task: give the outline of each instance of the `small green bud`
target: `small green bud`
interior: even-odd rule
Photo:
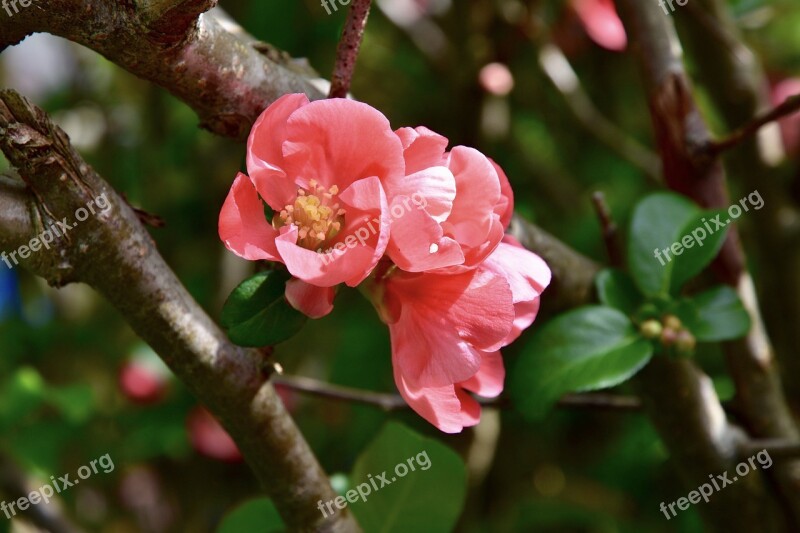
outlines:
[[[650,319],[641,324],[640,328],[640,332],[642,336],[648,339],[654,339],[659,337],[662,333],[663,328],[660,322],[654,319]]]

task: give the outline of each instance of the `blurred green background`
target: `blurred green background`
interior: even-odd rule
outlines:
[[[602,241],[590,199],[592,191],[602,190],[622,227],[636,199],[657,187],[644,171],[602,142],[577,119],[540,65],[541,47],[553,41],[560,46],[595,105],[630,139],[652,147],[646,103],[630,54],[609,51],[590,40],[569,2],[501,0],[386,0],[373,9],[351,92],[385,113],[395,127],[425,125],[457,143],[477,147],[503,166],[515,191],[517,211],[589,256],[604,262]],[[83,285],[55,291],[25,272],[0,270],[0,450],[36,482],[69,472],[108,452],[117,467],[61,495],[67,515],[88,531],[214,531],[226,512],[259,493],[254,478],[196,410],[196,401],[175,381],[109,305]],[[700,531],[694,508],[667,522],[657,507],[686,494],[648,421],[641,414],[557,409],[540,424],[527,423],[511,409],[484,409],[484,424],[457,436],[444,436],[412,413],[386,414],[373,407],[334,402],[281,391],[295,418],[328,473],[349,473],[360,455],[390,418],[446,444],[464,458],[469,473],[468,490],[456,531],[617,532]],[[14,87],[51,113],[91,164],[134,205],[165,219],[166,227],[150,230],[167,262],[210,315],[217,319],[226,295],[253,270],[225,251],[216,234],[217,215],[237,170],[243,168],[244,146],[200,130],[194,112],[163,90],[137,78],[90,51],[57,38],[37,35],[0,56],[0,85]],[[342,290],[333,315],[307,324],[299,336],[277,348],[275,358],[287,372],[363,389],[394,392],[387,330],[357,291]],[[330,74],[345,9],[329,15],[316,0],[222,0],[221,6],[253,35],[308,61],[324,78]],[[743,0],[730,5],[774,84],[800,74],[800,4]],[[703,359],[724,399],[732,394],[717,353]],[[495,62],[506,66],[515,83],[509,94],[501,94],[505,72],[481,80],[481,68]],[[718,134],[721,123],[702,86],[697,87],[704,114]],[[797,161],[788,159],[780,169],[787,181],[793,179]],[[503,354],[512,363],[525,337]],[[732,185],[733,199],[749,193]],[[549,318],[545,293],[542,320]],[[0,515],[0,533],[10,524]],[[740,224],[748,241],[748,220]]]

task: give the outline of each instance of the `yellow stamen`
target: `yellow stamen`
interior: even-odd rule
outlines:
[[[298,245],[308,249],[318,249],[322,244],[331,239],[341,230],[346,212],[334,200],[340,189],[335,184],[326,191],[316,180],[310,179],[308,190],[299,187],[294,203],[286,205],[274,219],[272,224],[276,227],[295,225],[298,229]]]

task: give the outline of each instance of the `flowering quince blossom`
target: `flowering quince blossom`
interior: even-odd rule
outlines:
[[[294,277],[287,285],[286,298],[293,306],[313,318],[324,316],[332,309],[334,286],[343,283],[355,287],[368,276],[383,255],[388,242],[390,217],[383,182],[401,179],[405,168],[401,143],[382,114],[368,105],[342,98],[311,102],[302,94],[290,94],[282,97],[267,108],[254,124],[247,143],[247,175],[238,174],[220,213],[219,234],[228,249],[245,259],[283,262]],[[347,247],[332,260],[317,251],[332,247],[364,225],[372,230],[363,246]],[[265,218],[264,201],[274,213],[271,220]]]
[[[457,146],[446,152],[449,140],[425,128],[402,128],[393,133],[385,117],[369,106],[348,100],[334,99],[310,103],[304,95],[283,96],[267,109],[256,122],[247,143],[247,175],[239,173],[220,213],[219,235],[229,250],[246,259],[283,262],[294,278],[287,283],[286,298],[296,308],[313,318],[324,316],[332,309],[333,287],[341,282],[353,287],[360,283],[390,330],[394,378],[401,395],[417,413],[444,432],[454,433],[480,422],[480,405],[469,393],[492,398],[502,393],[505,375],[500,349],[514,341],[537,317],[541,292],[549,285],[551,274],[545,262],[505,234],[513,212],[513,193],[503,169],[475,149]],[[323,253],[367,225],[372,232],[360,246],[347,246],[330,255]],[[265,215],[264,201],[274,213],[269,221]]]

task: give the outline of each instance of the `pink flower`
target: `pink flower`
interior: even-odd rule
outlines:
[[[249,176],[239,173],[220,212],[219,234],[228,249],[245,259],[283,262],[295,279],[287,287],[287,299],[297,308],[313,317],[326,315],[332,307],[333,287],[342,282],[354,287],[367,277],[384,253],[389,237],[388,206],[382,183],[402,179],[404,166],[401,143],[382,114],[366,104],[343,99],[334,99],[311,102],[302,94],[290,94],[280,98],[265,110],[254,125],[247,143],[247,168]],[[339,246],[334,254],[320,253],[339,244],[358,230],[367,226],[370,230],[360,246]],[[265,215],[264,201],[274,213],[269,221]]]
[[[627,38],[625,30],[616,10],[613,0],[572,0],[571,4],[590,38],[601,47],[614,51],[623,51],[627,45]]]
[[[405,161],[405,176],[389,178],[383,182],[389,201],[392,225],[387,254],[398,267],[409,272],[435,271],[444,272],[459,272],[476,267],[497,247],[510,220],[513,209],[513,196],[506,176],[500,168],[477,150],[460,145],[446,153],[447,139],[424,127],[414,128],[401,128],[396,132],[403,144]],[[412,201],[416,197],[424,198],[424,205]]]
[[[390,329],[395,382],[402,396],[417,413],[444,432],[454,433],[479,422],[480,406],[469,392],[492,398],[502,392],[505,373],[499,350],[517,338],[535,319],[539,306],[539,297],[550,281],[550,270],[538,256],[525,250],[508,236],[483,263],[474,269],[454,274],[424,273],[410,273],[391,267],[371,288],[375,306]]]

